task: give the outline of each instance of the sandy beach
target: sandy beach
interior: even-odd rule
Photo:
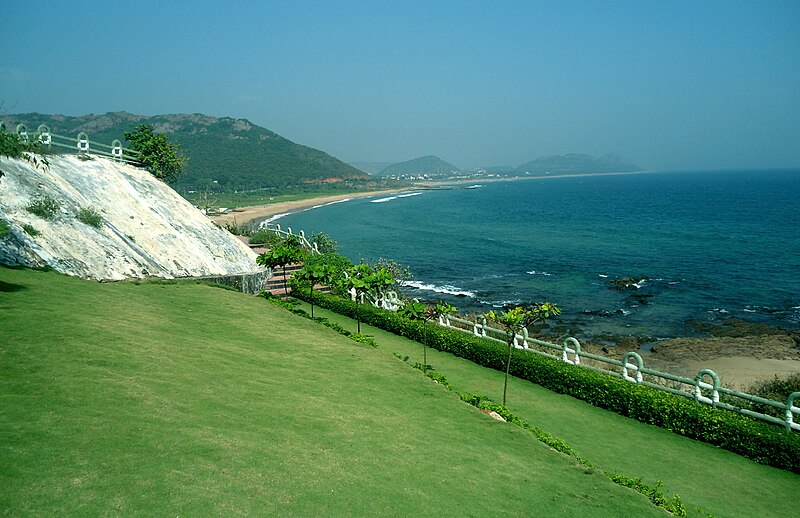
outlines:
[[[264,218],[280,214],[296,212],[305,209],[338,201],[382,195],[417,189],[434,189],[447,186],[490,182],[549,179],[597,176],[609,176],[656,173],[656,171],[637,171],[633,172],[576,174],[561,174],[538,176],[495,177],[485,178],[456,178],[445,180],[438,180],[410,185],[400,186],[396,189],[390,189],[315,197],[306,199],[251,206],[239,207],[224,215],[211,216],[211,220],[221,225],[232,223],[243,224],[259,218]]]
[[[250,206],[238,208],[226,214],[211,217],[212,221],[222,225],[230,223],[243,224],[259,218],[264,218],[280,214],[290,213],[320,205],[346,200],[400,192],[396,190],[387,190],[331,195],[291,201],[280,202],[263,205]]]

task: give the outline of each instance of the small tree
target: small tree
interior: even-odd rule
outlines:
[[[319,283],[329,283],[332,277],[333,273],[331,266],[327,264],[306,264],[303,268],[292,277],[300,281],[310,283],[309,291],[311,308],[311,317],[314,318],[314,301],[313,296],[314,286]]]
[[[144,168],[151,172],[156,177],[168,183],[174,183],[182,173],[188,158],[182,155],[178,144],[170,142],[166,135],[155,133],[153,125],[141,125],[135,131],[125,132],[124,136],[130,143],[131,149],[139,153],[139,160]]]
[[[427,369],[427,327],[430,320],[438,319],[440,317],[455,312],[456,308],[448,303],[441,301],[431,305],[426,305],[417,301],[412,301],[405,304],[398,312],[400,315],[412,320],[421,321],[423,324],[423,366]]]
[[[427,306],[424,304],[415,300],[406,303],[398,310],[398,314],[413,321],[420,321],[423,325],[423,366],[427,367],[427,358],[426,354],[427,342]]]
[[[302,250],[296,247],[283,245],[275,248],[260,255],[256,258],[256,262],[261,265],[271,268],[283,267],[283,279],[285,294],[288,295],[288,286],[286,276],[286,266],[301,260],[303,256]]]
[[[352,291],[355,293],[356,303],[357,332],[360,333],[360,306],[361,300],[366,294],[374,292],[379,294],[386,288],[394,284],[394,280],[389,271],[384,268],[374,270],[367,264],[361,263],[348,269],[347,274],[342,281],[342,287],[349,292]]]
[[[507,384],[514,347],[515,337],[528,327],[537,323],[542,323],[552,315],[555,316],[561,314],[561,309],[552,302],[533,303],[529,308],[519,307],[515,307],[498,315],[493,310],[485,314],[486,318],[501,325],[506,332],[508,341],[509,350],[505,372],[503,395],[503,405],[506,405]]]
[[[361,263],[352,267],[348,270],[343,282],[345,288],[348,292],[352,290],[355,293],[356,303],[357,331],[360,335],[360,303],[363,296],[371,290],[371,277],[374,272],[367,264]]]

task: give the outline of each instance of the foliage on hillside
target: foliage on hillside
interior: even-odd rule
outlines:
[[[217,191],[272,189],[306,185],[310,182],[367,179],[368,175],[321,151],[295,143],[246,119],[220,118],[199,114],[175,114],[150,116],[136,115],[124,112],[114,112],[101,115],[69,116],[32,113],[3,116],[3,120],[10,129],[23,122],[32,131],[42,124],[47,124],[52,132],[73,137],[80,131],[86,132],[92,141],[109,144],[115,139],[122,139],[124,133],[135,129],[141,125],[151,125],[156,133],[165,133],[171,141],[177,143],[189,159],[185,173],[174,186],[180,191],[210,188]]]

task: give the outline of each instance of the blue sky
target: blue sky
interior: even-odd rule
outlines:
[[[543,155],[567,153],[617,153],[650,169],[800,167],[800,1],[480,2],[476,1],[334,2],[220,2],[142,1],[127,3],[75,1],[0,1],[0,100],[3,113],[37,112],[76,115],[122,110],[140,114],[195,113],[246,118],[297,142],[321,149],[345,161],[399,161],[433,153],[459,166],[516,165]]]

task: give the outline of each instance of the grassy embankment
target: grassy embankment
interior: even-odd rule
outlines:
[[[177,283],[132,283],[98,284],[51,273],[0,268],[0,501],[2,513],[17,515],[269,515],[419,515],[664,516],[642,495],[611,483],[603,474],[578,466],[571,458],[550,450],[519,428],[490,419],[393,357],[387,349],[366,347],[257,298],[199,284]]]
[[[725,450],[678,435],[592,406],[576,399],[551,392],[532,383],[512,377],[509,381],[509,408],[518,416],[570,444],[580,456],[602,471],[642,479],[644,483],[654,487],[661,480],[667,493],[680,495],[689,515],[704,517],[709,513],[717,517],[770,516],[787,516],[796,513],[796,504],[785,495],[796,494],[800,486],[800,475],[756,463]],[[502,400],[503,374],[477,365],[466,360],[428,348],[427,353],[429,363],[448,380],[454,390],[460,392],[478,392],[498,401]],[[385,352],[409,357],[409,363],[422,361],[421,345],[417,343],[362,323],[362,333],[373,336]],[[314,313],[355,332],[355,321],[317,306]],[[310,305],[301,302],[300,307],[309,312]]]

